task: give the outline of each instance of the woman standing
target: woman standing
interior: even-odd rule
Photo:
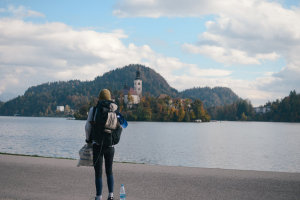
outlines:
[[[100,120],[106,117],[107,120],[107,113],[116,111],[118,107],[111,99],[111,94],[109,90],[103,89],[99,94],[98,103],[96,107],[92,107],[88,113],[88,117],[85,128],[86,132],[86,143],[93,143],[93,159],[95,174],[96,195],[95,200],[102,200],[102,174],[103,156],[105,161],[105,170],[107,179],[108,191],[109,191],[108,200],[113,200],[114,198],[113,194],[114,186],[113,170],[112,170],[114,154],[115,150],[112,139],[110,131],[115,131],[122,128],[119,123],[120,122],[115,122],[116,126],[115,130],[110,130],[104,129],[104,127]]]

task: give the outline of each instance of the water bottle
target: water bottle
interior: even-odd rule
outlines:
[[[120,193],[120,200],[126,200],[126,197],[125,188],[123,184],[121,184]]]
[[[124,128],[125,128],[129,125],[128,124],[124,117],[120,112],[116,112],[118,120],[119,120],[120,125]]]

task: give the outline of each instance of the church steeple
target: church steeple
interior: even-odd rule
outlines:
[[[140,76],[140,71],[139,66],[136,72],[136,76],[135,80],[140,80],[141,79]]]
[[[139,66],[136,72],[136,77],[134,81],[134,89],[136,93],[139,97],[142,97],[142,82],[140,73],[140,69]]]

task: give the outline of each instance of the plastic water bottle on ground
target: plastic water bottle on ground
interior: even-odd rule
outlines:
[[[120,200],[126,200],[126,197],[125,188],[123,184],[121,184],[120,193]]]

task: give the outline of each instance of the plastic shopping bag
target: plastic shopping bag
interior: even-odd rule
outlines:
[[[82,166],[93,166],[93,149],[91,144],[85,144],[79,151],[79,157],[80,157],[78,162],[77,167]]]

